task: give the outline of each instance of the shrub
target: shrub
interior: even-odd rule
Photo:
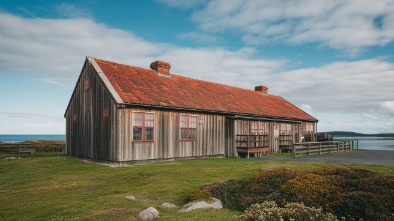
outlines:
[[[302,203],[309,207],[321,208],[325,212],[334,214],[338,217],[344,217],[348,220],[394,220],[394,177],[384,177],[378,176],[370,171],[361,169],[336,168],[334,169],[312,171],[298,171],[286,169],[276,169],[256,174],[244,180],[232,180],[222,183],[210,185],[202,188],[210,192],[212,196],[221,200],[224,207],[236,210],[243,211],[254,204],[260,204],[266,201],[273,201],[281,207],[285,207],[289,203]]]
[[[281,190],[284,199],[289,202],[302,202],[309,206],[318,207],[323,207],[325,211],[332,211],[332,207],[341,201],[345,193],[338,187],[329,182],[329,179],[321,175],[315,174],[302,174],[298,176],[282,185]]]
[[[281,197],[281,193],[279,191],[281,186],[296,176],[296,172],[288,169],[275,169],[253,175],[245,180],[230,180],[221,184],[216,184],[204,187],[208,189],[214,197],[220,199],[226,208],[243,211],[252,204],[261,203],[265,201],[271,201],[282,202]]]
[[[210,185],[203,187],[203,189],[207,189],[212,195],[214,197],[220,199],[224,207],[227,208],[235,210],[239,210],[239,208],[246,208],[252,204],[248,204],[246,207],[240,198],[241,199],[245,198],[243,190],[243,181],[234,180],[230,180],[223,183],[221,183]]]
[[[332,209],[337,216],[345,217],[349,220],[363,220],[390,221],[394,220],[394,211],[393,207],[394,203],[393,201],[394,195],[383,195],[370,192],[360,191],[356,191],[352,192],[349,192],[344,198],[342,202]],[[352,219],[348,217],[354,217]]]
[[[194,201],[207,201],[212,200],[212,196],[208,189],[203,188],[201,189],[192,191],[187,195],[185,200],[184,200],[186,203]]]
[[[323,213],[321,209],[316,209],[312,207],[307,207],[302,203],[290,203],[286,204],[284,208],[280,208],[275,202],[271,201],[265,201],[264,203],[251,205],[245,212],[246,213],[237,217],[236,216],[236,220],[243,221],[288,221],[292,220],[303,221],[313,221],[317,220],[324,221],[337,221],[336,216],[330,213]]]

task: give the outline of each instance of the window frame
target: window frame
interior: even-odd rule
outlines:
[[[250,126],[249,130],[251,135],[267,135],[269,131],[268,128],[268,122],[264,121],[250,121]]]
[[[197,119],[197,115],[184,114],[180,114],[179,117],[179,140],[183,142],[192,142],[197,140],[197,123],[198,125]],[[185,138],[182,137],[183,133],[182,134],[182,129],[183,129],[187,130],[186,131],[185,135],[187,137]],[[189,137],[192,136],[193,136],[190,132],[192,131],[194,130],[194,138]],[[185,121],[182,120],[183,117],[186,117],[187,120]],[[193,118],[194,118],[194,122],[190,120]],[[186,127],[182,125],[185,123],[186,123]]]
[[[154,133],[155,127],[155,116],[154,112],[134,111],[136,112],[132,112],[132,142],[153,142],[156,140],[154,139],[155,131]],[[141,129],[141,131],[140,135],[141,139],[134,139],[136,138],[135,131],[137,129]],[[141,121],[139,126],[136,122],[137,119],[136,116],[137,114],[141,114],[141,118],[137,120]],[[151,139],[147,139],[149,135],[147,132],[148,130],[146,129],[150,129],[151,135],[150,134]],[[153,117],[146,119],[148,118],[146,117],[151,115]]]
[[[292,135],[293,131],[292,128],[292,124],[290,123],[281,123],[281,135]]]
[[[308,132],[313,133],[315,128],[315,123],[309,122],[308,121],[305,125],[305,131]]]

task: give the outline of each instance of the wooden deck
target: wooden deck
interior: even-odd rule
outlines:
[[[338,141],[334,141],[316,142],[308,142],[294,143],[293,146],[292,153],[293,151],[293,156],[296,157],[298,153],[299,154],[305,154],[309,155],[314,154],[319,154],[343,151],[358,149],[358,140],[342,140]]]

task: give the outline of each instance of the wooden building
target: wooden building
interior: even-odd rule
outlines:
[[[131,66],[89,57],[87,57],[65,113],[66,123],[66,151],[68,155],[99,160],[129,163],[136,163],[145,161],[197,157],[213,157],[217,156],[232,157],[256,155],[262,152],[277,152],[294,142],[299,142],[302,136],[308,133],[315,133],[317,120],[279,96],[267,94],[268,88],[264,86],[256,86],[254,91],[185,77],[170,73],[170,64],[160,61],[153,62],[148,69]]]

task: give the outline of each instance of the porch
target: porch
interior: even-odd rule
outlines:
[[[236,145],[237,151],[239,156],[244,156],[248,158],[249,158],[251,154],[256,157],[261,157],[263,153],[267,156],[269,151],[268,135],[252,135],[238,134],[240,135],[236,135]]]

